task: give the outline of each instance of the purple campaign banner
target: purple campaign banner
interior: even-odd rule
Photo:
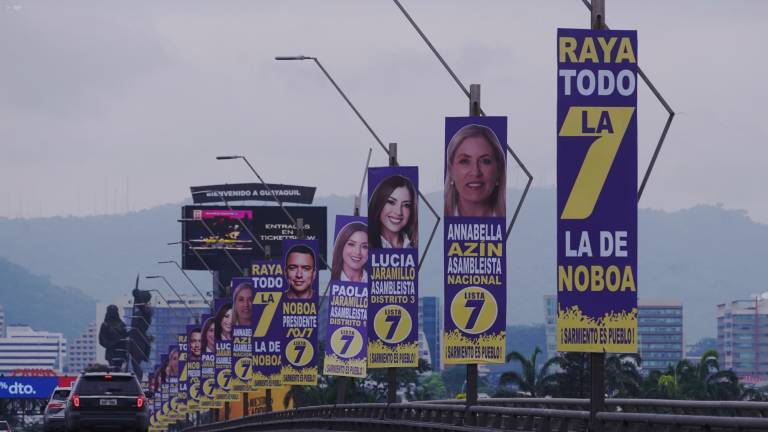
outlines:
[[[186,403],[188,399],[188,378],[187,362],[189,350],[187,339],[187,333],[177,334],[177,341],[179,350],[178,367],[179,372],[178,385],[178,396],[179,403],[185,406],[184,410],[186,411]]]
[[[557,295],[558,311],[556,343],[558,352],[637,352],[637,346],[637,122],[637,35],[635,31],[558,29],[557,124]]]
[[[231,387],[233,392],[247,392],[250,388],[252,360],[252,338],[253,304],[254,290],[250,278],[233,278],[231,282],[232,300],[232,354],[231,358],[232,380]]]
[[[178,345],[170,345],[168,348],[168,354],[167,379],[169,385],[168,390],[169,391],[168,398],[169,412],[171,420],[177,419],[178,415],[177,409],[178,403],[179,379],[179,366],[180,350]]]
[[[356,216],[345,216],[339,215],[336,219],[334,248],[333,246],[329,303],[329,317],[325,348],[324,375],[332,375],[365,378],[367,371],[367,315],[369,282],[367,269],[369,258],[368,229],[367,218]]]
[[[215,307],[215,361],[216,388],[214,392],[215,400],[218,402],[235,401],[241,399],[238,393],[231,392],[232,374],[232,351],[233,339],[232,335],[233,325],[233,312],[231,299],[216,299]]]
[[[320,266],[317,240],[283,240],[282,244],[285,287],[282,298],[282,310],[283,342],[281,376],[284,385],[317,385],[318,368],[317,363],[318,334],[317,336],[318,318],[317,311],[319,292],[318,271]]]
[[[505,242],[506,220],[506,173],[507,117],[447,117],[445,124],[445,141],[444,238],[444,299],[444,347],[442,355],[444,364],[504,363],[505,359],[506,335],[506,249]]]
[[[377,167],[368,169],[368,190],[369,204],[368,209],[370,258],[369,265],[369,280],[370,284],[368,314],[373,322],[368,331],[368,368],[401,367],[414,367],[418,366],[418,214],[418,167]]]
[[[233,279],[235,308],[238,319],[237,331],[248,329],[250,337],[248,358],[243,357],[238,359],[235,369],[236,374],[248,376],[249,389],[275,388],[281,386],[281,364],[280,360],[283,330],[281,321],[282,317],[281,300],[284,283],[281,261],[277,260],[258,260],[251,264],[251,277]],[[247,310],[249,301],[251,310],[250,315]],[[246,364],[250,364],[250,371],[246,371]],[[247,340],[240,339],[238,346]],[[251,318],[241,318],[249,315]]]
[[[197,411],[199,408],[199,404],[201,388],[201,351],[202,347],[201,332],[201,327],[198,323],[186,326],[187,334],[187,339],[188,353],[186,362],[187,382],[188,393],[187,406],[190,411]],[[203,315],[203,322],[206,318]]]
[[[204,315],[201,334],[202,341],[201,358],[201,389],[200,408],[205,409],[215,408],[214,393],[216,386],[216,380],[215,367],[216,363],[215,350],[215,317],[210,315]]]

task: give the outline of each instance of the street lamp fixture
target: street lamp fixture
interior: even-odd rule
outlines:
[[[197,323],[198,319],[192,310],[184,299],[180,296],[178,292],[169,282],[163,275],[148,275],[145,279],[162,279],[165,283],[177,297],[179,300],[185,307],[189,313],[191,318]],[[166,302],[166,303],[170,308],[170,305],[166,299],[162,295],[159,291],[157,291]]]
[[[174,264],[190,283],[195,289],[205,303],[211,306],[212,300],[209,301],[203,294],[198,287],[192,280],[176,260],[168,260],[166,261],[158,261],[158,264]]]
[[[226,292],[226,289],[219,279],[214,271],[207,263],[203,257],[194,249],[189,241],[178,241],[176,242],[171,242],[166,244],[170,246],[173,245],[184,244],[191,250],[206,269],[213,277],[221,289],[222,293]]]

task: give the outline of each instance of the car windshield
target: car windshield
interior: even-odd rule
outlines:
[[[0,421],[0,431],[9,431],[10,429],[10,428],[7,422],[3,421]]]
[[[78,383],[76,391],[77,395],[101,395],[105,394],[114,395],[136,395],[142,393],[137,381],[131,376],[84,376]]]
[[[66,389],[68,390],[56,390],[53,394],[51,398],[52,400],[57,401],[62,401],[66,400],[70,393],[70,390]]]

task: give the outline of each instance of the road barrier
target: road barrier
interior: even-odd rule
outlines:
[[[427,403],[372,403],[316,406],[261,414],[189,428],[185,432],[261,431],[282,430],[334,430],[371,432],[386,431],[404,432],[449,430],[454,431],[508,430],[546,432],[589,431],[589,403],[587,399],[540,398],[480,399],[479,404],[467,407],[459,401],[431,401]],[[606,406],[609,411],[597,413],[594,429],[608,432],[661,431],[693,432],[698,431],[722,432],[731,431],[768,431],[768,408],[757,402],[708,402],[626,399],[608,399]],[[687,413],[636,412],[632,409],[683,411]],[[709,415],[688,414],[688,412],[706,412],[712,410]],[[745,414],[749,416],[727,416],[726,412]]]

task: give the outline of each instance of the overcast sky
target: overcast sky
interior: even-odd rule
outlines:
[[[357,193],[368,147],[374,147],[373,165],[386,163],[386,156],[314,64],[307,62],[275,62],[274,55],[317,55],[384,141],[398,141],[401,164],[419,165],[423,191],[438,190],[441,177],[444,116],[466,115],[466,99],[392,1],[157,1],[140,2],[0,0],[0,216],[22,217],[123,212],[187,199],[190,186],[255,180],[241,161],[215,161],[219,154],[246,154],[267,181],[318,186],[318,195]],[[767,171],[768,117],[765,48],[768,1],[661,1],[607,0],[607,23],[614,29],[638,29],[640,65],[678,113],[640,206],[673,210],[703,203],[721,203],[727,208],[745,209],[753,219],[768,224]],[[524,1],[402,1],[464,83],[481,83],[485,113],[509,116],[509,142],[530,168],[537,186],[553,186],[555,177],[556,28],[589,26],[589,14],[580,0]],[[640,87],[639,109],[641,173],[645,169],[665,120],[665,113],[646,87]],[[525,178],[518,172],[511,174],[512,185],[521,186]]]

